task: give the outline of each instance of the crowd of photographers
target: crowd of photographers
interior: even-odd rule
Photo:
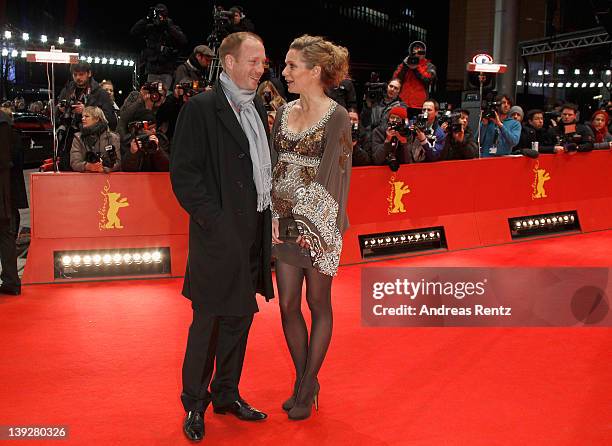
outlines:
[[[612,148],[612,137],[609,130],[612,106],[594,113],[589,123],[579,124],[578,108],[572,104],[561,105],[551,113],[532,109],[526,113],[506,95],[494,96],[490,92],[482,103],[482,109],[474,122],[479,122],[478,129],[468,126],[470,112],[464,109],[440,108],[440,104],[433,98],[432,89],[436,82],[436,67],[426,56],[425,42],[416,41],[410,44],[408,54],[395,70],[390,81],[382,82],[374,72],[366,86],[363,101],[359,109],[354,85],[348,77],[327,94],[349,111],[352,128],[354,166],[387,165],[394,171],[402,164],[512,155],[536,157],[541,153],[569,153]],[[84,61],[71,66],[72,79],[60,93],[54,113],[57,126],[59,169],[84,172],[139,171],[168,171],[172,137],[181,107],[193,96],[210,89],[215,51],[205,44],[197,45],[183,63],[177,64],[178,50],[186,44],[187,38],[178,25],[173,22],[165,5],[158,4],[148,9],[147,15],[134,24],[130,34],[144,39],[145,47],[140,58],[144,82],[139,90],[131,92],[120,107],[116,104],[113,83],[107,79],[99,83],[93,78],[91,66]],[[213,31],[206,42],[214,48],[226,34],[239,31],[254,31],[254,25],[245,16],[241,8],[236,6],[226,11],[221,7],[215,7]],[[257,92],[265,104],[270,128],[276,118],[276,112],[287,100],[284,84],[267,68]],[[30,111],[44,113],[44,104],[30,103]],[[14,107],[25,109],[24,101],[16,101]]]

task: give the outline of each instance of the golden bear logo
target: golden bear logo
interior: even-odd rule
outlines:
[[[100,215],[99,230],[108,229],[123,229],[118,213],[121,208],[126,207],[130,205],[126,197],[121,197],[121,193],[114,192],[110,192],[110,185],[109,180],[101,192],[104,197],[104,201],[102,207],[97,213]]]
[[[405,213],[406,211],[403,201],[403,196],[411,192],[408,185],[405,185],[403,181],[395,181],[395,176],[392,176],[389,182],[391,186],[391,191],[390,195],[387,200],[389,204],[388,213],[389,215],[395,213]]]
[[[533,187],[532,199],[546,198],[547,196],[544,186],[545,182],[549,181],[551,178],[549,173],[544,169],[539,169],[539,161],[537,161],[533,171],[535,175]]]

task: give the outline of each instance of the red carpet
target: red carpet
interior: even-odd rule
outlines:
[[[241,390],[247,401],[270,414],[267,421],[253,425],[207,411],[205,444],[304,445],[599,445],[612,443],[611,329],[501,329],[458,328],[398,329],[360,327],[359,266],[343,267],[334,285],[335,332],[328,357],[321,374],[320,411],[304,422],[289,422],[279,404],[291,393],[291,366],[281,329],[277,300],[267,304],[262,300],[251,332]],[[181,280],[135,281],[26,287],[21,298],[0,297],[1,324],[0,329],[0,425],[51,424],[70,425],[70,440],[64,442],[36,441],[31,444],[132,445],[166,445],[189,444],[181,432],[180,371],[190,317],[189,303],[179,295]],[[612,231],[384,262],[389,265],[516,266],[572,265],[609,266],[611,262]]]

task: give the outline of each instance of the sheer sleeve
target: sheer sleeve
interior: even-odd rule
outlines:
[[[296,203],[292,211],[300,233],[310,243],[310,254],[313,266],[323,274],[334,276],[337,272],[342,246],[342,233],[348,228],[348,218],[346,214],[346,208],[352,163],[352,151],[350,122],[347,110],[338,106],[326,124],[323,154],[314,181],[298,192]]]

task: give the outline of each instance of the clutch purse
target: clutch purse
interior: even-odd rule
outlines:
[[[300,235],[300,233],[296,221],[292,218],[280,218],[279,221],[279,237],[282,241],[287,242],[295,242]]]

